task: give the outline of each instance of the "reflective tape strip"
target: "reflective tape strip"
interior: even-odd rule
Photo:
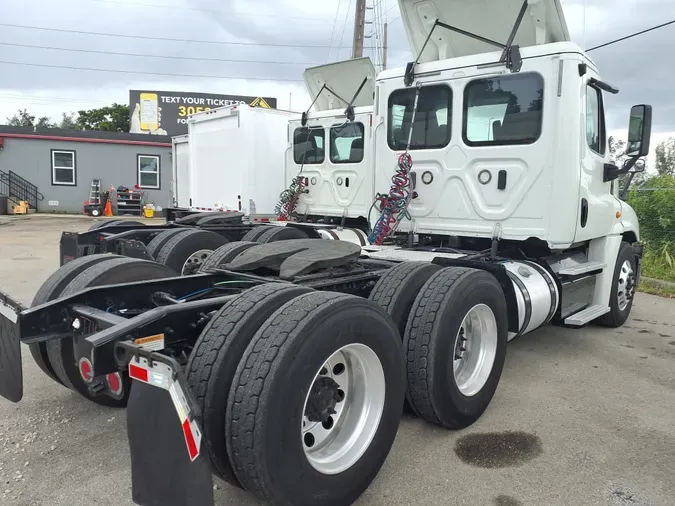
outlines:
[[[190,406],[186,398],[180,383],[172,379],[172,369],[167,365],[155,361],[151,367],[146,358],[140,357],[139,359],[133,358],[129,365],[129,374],[131,378],[168,391],[175,409],[180,421],[189,457],[192,462],[199,456],[202,438],[202,434],[196,421],[190,419]]]

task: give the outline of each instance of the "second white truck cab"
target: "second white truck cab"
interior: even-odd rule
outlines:
[[[374,87],[376,72],[369,58],[365,57],[306,69],[303,75],[307,90],[314,99],[313,107],[301,118],[293,120],[288,125],[292,149],[286,154],[286,181],[288,185],[298,176],[304,176],[306,192],[299,201],[296,212],[315,220],[346,219],[353,225],[357,221],[367,228],[367,218],[372,206],[374,193],[373,106]],[[346,111],[350,100],[354,117],[348,118]]]

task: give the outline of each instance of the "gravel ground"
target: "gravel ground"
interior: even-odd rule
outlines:
[[[577,505],[672,505],[675,491],[675,302],[639,293],[630,322],[616,331],[591,326],[580,330],[547,327],[510,343],[505,368],[496,396],[486,414],[470,429],[454,432],[438,428],[411,417],[404,417],[394,448],[375,482],[359,501],[359,505]],[[0,399],[0,504],[57,506],[100,505],[130,505],[130,471],[125,411],[97,407],[51,381],[38,370],[24,347],[25,396],[19,405]],[[12,220],[0,227],[0,289],[28,304],[44,279],[58,267],[58,242],[62,230],[88,230],[90,219],[34,216]],[[249,495],[216,480],[215,504],[257,505]]]

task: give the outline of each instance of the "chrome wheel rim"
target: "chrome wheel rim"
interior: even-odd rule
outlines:
[[[184,263],[181,271],[181,275],[190,275],[196,273],[209,256],[213,253],[213,250],[203,249],[192,253]]]
[[[619,274],[617,289],[617,304],[620,311],[624,311],[627,307],[632,299],[634,293],[635,287],[633,286],[634,282],[634,272],[630,261],[626,260],[622,265]]]
[[[378,429],[385,402],[385,379],[383,367],[376,353],[368,346],[361,344],[350,344],[342,348],[330,356],[316,373],[305,400],[301,425],[301,442],[306,456],[312,467],[322,474],[331,475],[343,472],[355,464],[367,450]]]
[[[490,375],[495,361],[497,349],[497,323],[493,312],[486,304],[477,304],[465,316],[455,339],[453,366],[454,377],[457,387],[462,394],[469,397],[477,394],[485,385]]]

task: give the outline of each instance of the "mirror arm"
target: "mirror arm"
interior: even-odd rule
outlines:
[[[619,174],[621,175],[626,174],[634,167],[636,163],[639,159],[639,157],[631,157],[625,162],[623,167],[619,170]]]
[[[628,178],[624,187],[621,191],[620,196],[619,195],[620,200],[625,201],[633,179],[635,175],[635,173],[630,173]]]

